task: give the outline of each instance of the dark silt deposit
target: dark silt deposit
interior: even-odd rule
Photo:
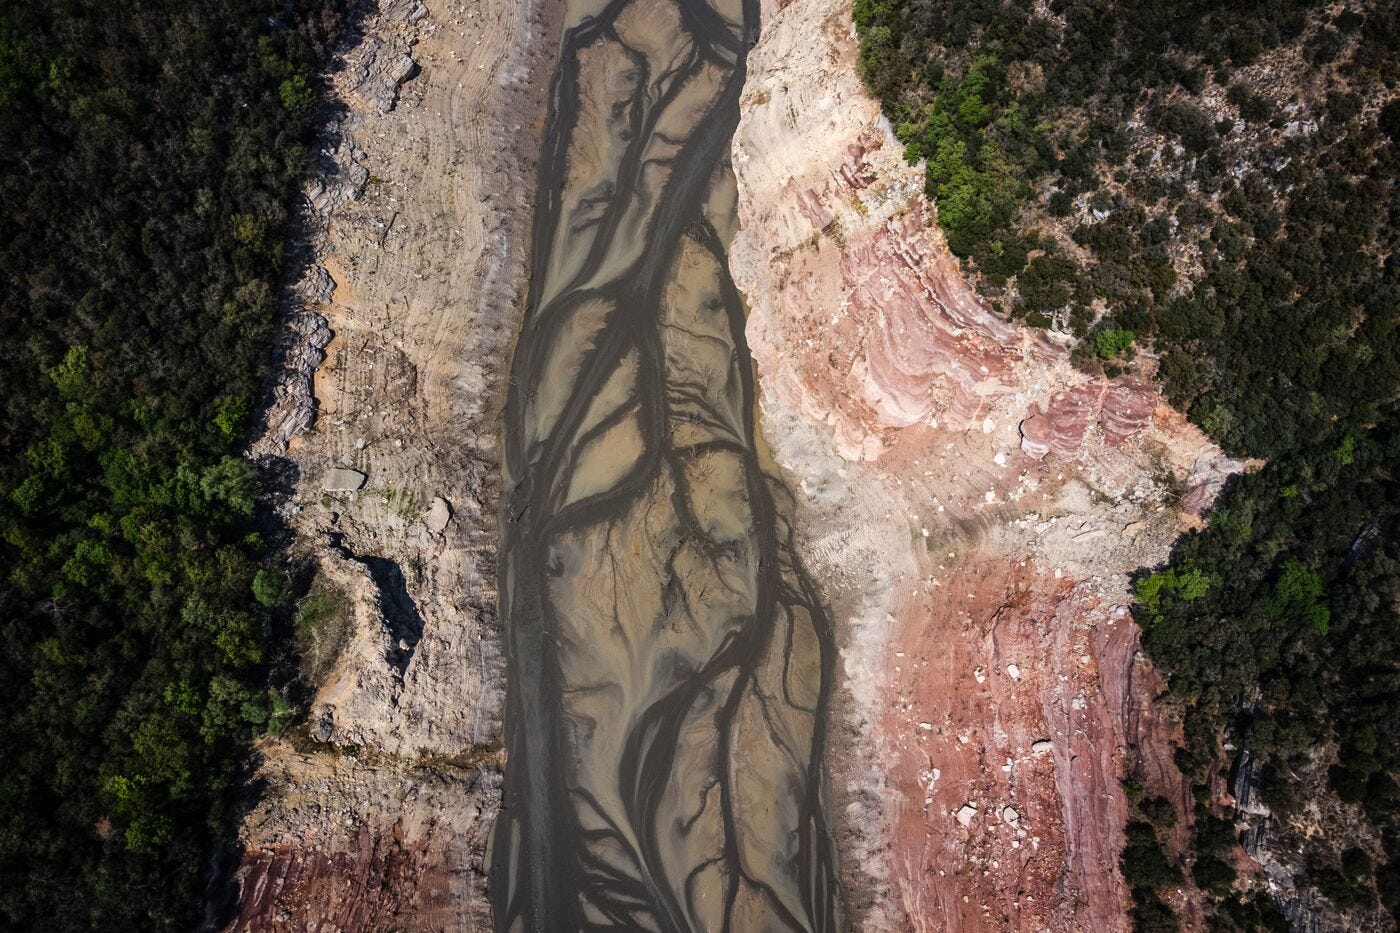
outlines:
[[[741,300],[727,272],[725,249],[734,228],[736,190],[728,158],[749,47],[757,35],[758,5],[752,0],[569,0],[540,170],[530,304],[515,352],[504,428],[507,496],[502,524],[500,588],[509,657],[506,792],[492,843],[491,885],[497,929],[504,931],[636,930],[837,930],[841,925],[834,853],[829,835],[823,756],[835,656],[831,622],[793,548],[790,496],[765,470],[754,424],[754,386]]]

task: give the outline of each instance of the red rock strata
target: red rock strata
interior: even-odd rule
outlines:
[[[500,782],[499,766],[493,757],[449,763],[409,763],[389,758],[372,761],[310,745],[298,752],[288,743],[264,739],[259,745],[266,793],[243,823],[244,852],[237,873],[238,901],[232,917],[222,919],[229,931],[251,931],[470,930],[489,930],[490,920],[481,865]]]
[[[804,551],[844,627],[847,730],[833,751],[847,887],[858,921],[866,929],[969,930],[1126,930],[1129,895],[1117,869],[1127,805],[1120,785],[1131,756],[1138,756],[1154,790],[1186,803],[1170,751],[1178,729],[1158,705],[1159,679],[1137,652],[1137,631],[1128,613],[1131,571],[1158,563],[1235,467],[1167,404],[1147,376],[1095,379],[1071,367],[1065,341],[994,315],[967,286],[923,196],[921,169],[906,165],[888,128],[856,78],[854,39],[846,0],[797,0],[770,9],[750,70],[734,152],[742,229],[730,254],[733,273],[750,306],[749,337],[761,378],[764,434],[798,495]]]
[[[234,928],[253,931],[277,931],[303,928],[292,922],[289,906],[294,904],[300,916],[316,918],[309,930],[358,930],[381,929],[403,923],[402,889],[420,892],[436,888],[439,898],[447,895],[446,884],[426,882],[422,877],[428,852],[420,846],[410,851],[395,837],[376,837],[362,827],[344,851],[324,852],[307,847],[303,842],[272,847],[245,860],[242,899]],[[422,916],[421,905],[412,913]]]

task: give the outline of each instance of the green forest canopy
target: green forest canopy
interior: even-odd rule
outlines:
[[[40,0],[0,10],[0,295],[0,561],[0,749],[0,928],[34,930],[195,928],[251,738],[286,718],[288,702],[269,686],[277,565],[257,516],[259,478],[239,452],[265,379],[286,260],[283,247],[310,160],[315,81],[345,17],[322,0],[149,0],[134,4],[71,0]]]

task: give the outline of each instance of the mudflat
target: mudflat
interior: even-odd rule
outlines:
[[[742,301],[728,274],[725,252],[736,222],[736,189],[729,161],[748,49],[757,36],[758,4],[670,0],[570,1],[539,170],[530,303],[515,351],[504,423],[505,502],[501,525],[499,590],[508,664],[506,795],[492,841],[491,889],[497,929],[828,930],[840,927],[835,858],[828,831],[823,752],[835,657],[832,624],[793,547],[790,496],[766,470],[754,424],[754,383]]]

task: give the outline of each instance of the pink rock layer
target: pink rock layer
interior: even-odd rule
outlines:
[[[847,888],[856,920],[865,929],[966,930],[1127,930],[1130,901],[1117,865],[1128,808],[1121,784],[1129,769],[1185,808],[1188,791],[1171,759],[1179,728],[1160,699],[1165,685],[1138,652],[1138,632],[1128,613],[1133,570],[1158,564],[1236,468],[1160,396],[1147,361],[1141,374],[1106,380],[1074,369],[1065,338],[1011,322],[990,311],[966,283],[922,193],[922,167],[910,167],[855,73],[856,48],[847,0],[795,0],[770,4],[750,68],[734,150],[741,229],[731,251],[731,269],[750,306],[748,336],[760,377],[764,434],[798,498],[804,551],[843,627],[845,727],[831,751]]]

